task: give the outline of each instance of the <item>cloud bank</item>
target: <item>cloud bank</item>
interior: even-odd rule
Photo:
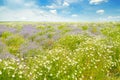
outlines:
[[[95,5],[100,4],[104,2],[108,2],[108,0],[90,0],[89,2],[90,4],[94,4]]]
[[[109,0],[1,0],[3,1],[3,5],[0,4],[0,21],[51,21],[56,22],[54,21],[60,22],[69,21],[97,21],[99,17],[101,20],[105,20],[102,18],[106,18],[110,20],[120,20],[119,15],[118,16],[119,11],[115,11],[115,10],[111,13],[106,12],[112,9],[105,8],[106,5],[105,4],[109,3]],[[102,3],[106,3],[104,4],[101,6]],[[116,6],[115,4],[113,7]],[[49,2],[50,1],[52,2]],[[108,16],[110,17],[107,17]],[[92,20],[91,19],[92,17]]]
[[[48,11],[47,11],[43,9],[41,8],[43,7],[38,6],[35,1],[31,0],[27,1],[29,0],[5,0],[5,4],[4,6],[0,6],[0,21],[69,21],[72,19],[67,19],[57,14],[57,10],[53,9],[51,9]],[[68,6],[68,4],[66,3],[63,4],[66,6]],[[17,5],[17,9],[16,7]]]

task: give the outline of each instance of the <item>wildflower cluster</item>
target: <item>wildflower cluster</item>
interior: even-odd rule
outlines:
[[[47,23],[46,28],[44,23],[39,24],[37,27],[32,27],[35,25],[30,25],[22,24],[25,26],[18,28],[14,26],[7,26],[10,28],[15,28],[16,32],[14,35],[14,31],[10,31],[6,28],[2,29],[5,31],[1,31],[0,40],[0,80],[119,80],[120,78],[120,24],[118,23],[91,23],[83,24],[77,23],[78,27],[73,23],[72,23],[68,25],[63,22],[63,25],[59,26],[61,24],[55,23]],[[83,34],[75,34],[73,35],[69,34],[69,28],[70,32],[75,31],[77,30],[75,29],[83,30]],[[72,28],[71,29],[69,25],[73,25]],[[57,27],[52,27],[51,25],[55,26]],[[84,34],[84,33],[88,33],[89,34]],[[26,30],[28,29],[29,31]]]

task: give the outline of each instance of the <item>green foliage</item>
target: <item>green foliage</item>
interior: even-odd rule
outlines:
[[[3,32],[1,36],[1,38],[5,39],[13,34],[10,32]]]
[[[55,33],[51,32],[48,34],[48,38],[52,38],[54,34]]]
[[[37,29],[45,30],[45,26],[37,26]]]
[[[94,33],[98,32],[97,27],[95,26],[93,26],[91,30],[92,33]]]
[[[59,26],[58,27],[59,30],[62,30],[67,27],[65,25],[61,25]]]
[[[82,30],[85,30],[83,31],[88,30],[88,26],[82,26]]]
[[[24,41],[25,41],[23,37],[19,35],[11,35],[13,36],[9,36],[5,41],[5,42],[8,47],[9,52],[12,54],[16,55],[16,53],[18,53],[20,45],[24,43]]]
[[[0,39],[0,54],[3,53],[4,49],[5,51],[5,46],[1,41]]]
[[[39,36],[43,35],[47,33],[47,31],[40,31],[42,32],[38,32],[37,35]]]
[[[52,39],[49,39],[45,40],[43,45],[42,45],[45,50],[47,49],[51,49],[54,43],[54,40]]]
[[[67,48],[73,51],[74,50],[78,47],[78,45],[84,41],[85,40],[85,36],[78,35],[74,36],[72,35],[70,36],[66,36],[59,40],[57,45],[60,46],[61,46],[65,48]]]
[[[20,57],[32,57],[38,55],[40,55],[42,52],[40,50],[36,49],[31,49],[29,50]]]
[[[54,32],[55,28],[54,30],[53,26],[47,26],[47,32]]]
[[[59,28],[57,29],[61,30],[61,34],[63,35],[71,30],[67,25],[64,24],[57,27]]]

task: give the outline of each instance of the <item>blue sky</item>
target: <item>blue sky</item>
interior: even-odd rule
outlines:
[[[120,0],[0,0],[0,21],[120,21]]]

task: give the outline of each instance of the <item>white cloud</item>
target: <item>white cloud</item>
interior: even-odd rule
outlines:
[[[78,15],[77,14],[73,14],[70,16],[74,17],[78,17]]]
[[[63,21],[61,22],[68,21],[73,21],[73,19],[65,17],[61,17],[64,15],[60,15],[57,13],[57,9],[61,9],[66,7],[69,6],[70,2],[71,3],[75,1],[73,0],[55,0],[58,1],[58,3],[54,3],[51,5],[46,6],[51,9],[47,11],[46,12],[46,8],[42,6],[39,6],[35,3],[37,3],[36,0],[32,1],[34,0],[5,0],[5,2],[4,6],[0,6],[0,21]],[[64,3],[64,7],[63,5]],[[78,0],[75,0],[76,1]]]
[[[96,13],[101,15],[104,14],[105,11],[101,9],[102,10],[97,10]]]
[[[100,17],[99,20],[100,21],[108,21],[107,18]]]
[[[53,13],[48,12],[44,11],[41,9],[28,9],[14,10],[7,8],[3,10],[2,11],[0,14],[0,21],[69,21],[71,20],[62,17],[58,15],[52,15],[57,12],[55,11],[57,10],[52,10]]]
[[[120,16],[108,16],[106,17],[102,17],[98,19],[101,21],[120,21]]]
[[[108,16],[108,19],[120,19],[120,16]]]
[[[58,5],[62,5],[62,1],[64,0],[54,0],[54,3]]]
[[[47,5],[46,7],[52,9],[60,9],[68,7],[70,4],[80,2],[84,0],[54,0],[54,1],[51,5]]]
[[[80,2],[84,0],[63,0],[66,2],[70,4]]]
[[[22,20],[27,20],[27,18],[23,16],[24,17],[19,18]]]
[[[23,4],[25,5],[23,6],[28,7],[33,7],[33,6],[37,8],[39,7],[36,5],[35,6],[35,2],[31,1]]]
[[[63,6],[69,6],[69,3],[65,2],[64,1]]]
[[[6,9],[6,7],[5,6],[1,6],[0,9],[0,11],[2,11]]]
[[[57,10],[50,10],[51,13],[56,15],[57,14]]]
[[[53,5],[48,5],[45,7],[52,9],[53,9],[57,6]]]
[[[89,3],[92,4],[96,5],[104,2],[108,2],[108,0],[89,0]]]
[[[25,0],[5,0],[6,4],[21,4],[25,2]]]
[[[35,1],[29,0],[5,0],[5,2],[4,2],[6,7],[13,8],[17,8],[15,7],[20,8],[34,7],[35,9],[35,7],[38,8],[38,6],[37,6]]]
[[[25,2],[25,0],[5,0],[5,5],[9,7],[11,7],[22,6]]]
[[[69,3],[65,2],[62,4],[60,4],[54,3],[50,5],[47,5],[46,8],[53,9],[61,9],[69,6]]]
[[[6,0],[6,4],[4,6],[0,6],[0,21],[70,21],[70,19],[65,19],[67,18],[62,17],[59,15],[57,15],[57,11],[56,9],[52,9],[49,11],[47,11],[40,7],[38,7],[35,1],[29,0],[29,2],[26,1],[28,0]],[[23,8],[17,8],[14,6],[21,7]]]

